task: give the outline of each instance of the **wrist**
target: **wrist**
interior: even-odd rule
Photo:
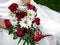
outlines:
[[[0,28],[6,28],[5,24],[3,19],[0,19]]]

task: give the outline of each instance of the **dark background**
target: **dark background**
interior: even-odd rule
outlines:
[[[44,5],[56,11],[60,12],[60,0],[34,0],[36,3]]]

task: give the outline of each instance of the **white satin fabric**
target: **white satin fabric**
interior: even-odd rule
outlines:
[[[60,13],[57,12],[52,10],[45,6],[39,4],[38,6],[33,0],[31,0],[31,4],[35,5],[37,9],[37,14],[38,14],[37,18],[38,16],[41,20],[41,23],[40,28],[43,34],[44,35],[48,34],[52,34],[54,36],[49,36],[44,38],[37,43],[40,43],[35,45],[60,45],[59,41],[60,42],[59,38],[60,40],[60,32],[59,34],[60,30]],[[12,39],[12,35],[8,35],[8,31],[7,31],[4,29],[0,28],[0,45],[17,45],[17,43],[19,39],[14,40]],[[9,0],[9,1],[4,3],[0,3],[0,18],[5,18],[3,19],[8,18],[9,13],[8,6],[13,3],[15,3],[22,4],[22,0],[16,0],[18,1],[14,0]],[[22,45],[23,43],[23,41],[20,41],[22,42],[18,45]]]

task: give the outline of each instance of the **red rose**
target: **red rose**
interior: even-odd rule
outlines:
[[[25,17],[26,15],[27,17],[27,13],[23,11],[18,13],[17,12],[16,16],[18,20],[22,20],[20,19]]]
[[[13,25],[11,23],[9,20],[10,19],[5,19],[7,20],[4,20],[6,27],[8,28]]]
[[[35,18],[33,22],[35,22],[38,26],[40,23],[40,19],[39,18]]]
[[[28,9],[30,9],[35,10],[36,8],[36,7],[30,4],[27,5]]]
[[[36,42],[40,41],[43,37],[43,35],[38,33],[38,34],[33,35],[33,38],[35,42]]]
[[[18,13],[16,14],[17,20],[21,20],[21,18],[20,13]]]
[[[22,29],[20,28],[18,28],[17,31],[17,36],[22,37],[24,33]]]
[[[12,3],[8,8],[9,10],[13,12],[17,10],[18,6],[16,3]]]
[[[27,13],[23,11],[21,12],[20,13],[21,18],[25,18],[23,17],[27,16]]]
[[[24,33],[25,30],[23,26],[21,29]]]

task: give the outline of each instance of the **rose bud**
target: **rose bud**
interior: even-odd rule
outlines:
[[[25,17],[26,15],[27,17],[27,13],[23,11],[18,13],[17,12],[16,16],[18,20],[22,20],[20,19]]]
[[[36,18],[32,21],[35,22],[38,26],[40,23],[40,19],[38,18]]]
[[[22,29],[21,31],[21,28],[18,28],[17,31],[17,35],[18,37],[22,37],[24,33]]]
[[[33,40],[36,42],[40,41],[43,37],[43,35],[38,33],[38,34],[33,35]]]
[[[5,19],[4,21],[7,29],[8,28],[13,25],[11,23],[9,20],[9,19]]]
[[[17,10],[18,6],[16,3],[12,3],[8,8],[9,10],[13,12]]]
[[[35,10],[36,8],[36,7],[30,4],[27,4],[27,8],[31,10]]]
[[[21,18],[20,13],[17,13],[16,16],[17,20],[21,20]]]

